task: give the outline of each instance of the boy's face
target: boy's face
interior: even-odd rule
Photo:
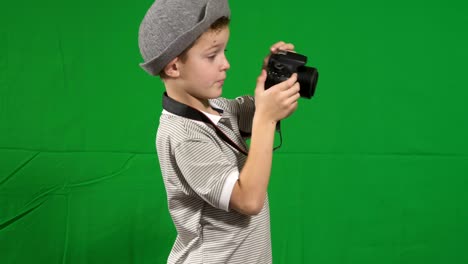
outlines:
[[[229,38],[230,33],[228,26],[216,31],[208,31],[202,34],[193,46],[188,50],[185,62],[179,62],[179,68],[180,72],[179,79],[182,89],[189,95],[198,99],[211,99],[220,97],[222,93],[222,87],[226,76],[226,72],[230,67],[229,63],[225,55],[225,51]]]

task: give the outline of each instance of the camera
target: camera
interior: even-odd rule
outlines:
[[[271,55],[267,65],[267,78],[265,82],[265,89],[284,81],[288,79],[293,73],[297,73],[300,86],[300,96],[309,99],[314,95],[316,86],[318,79],[318,72],[316,68],[304,66],[307,61],[307,57],[303,55],[291,52],[280,50],[279,52]]]

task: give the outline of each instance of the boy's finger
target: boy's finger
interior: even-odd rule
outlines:
[[[297,84],[297,77],[298,77],[297,73],[293,73],[289,79],[287,80],[286,81],[287,85],[286,89],[288,89],[294,85],[296,82]]]
[[[296,82],[295,84],[288,89],[284,91],[284,92],[287,97],[291,97],[297,95],[295,94],[299,94],[300,90],[300,86],[299,82]]]
[[[294,51],[295,47],[292,43],[286,43],[281,41],[277,43],[271,47],[271,52],[274,53],[278,52],[279,50]]]
[[[300,95],[301,94],[297,93],[287,99],[286,102],[286,104],[290,105],[295,103],[299,100],[300,96]]]
[[[260,75],[257,79],[257,83],[256,88],[259,89],[264,90],[264,84],[266,80],[267,75],[265,70],[263,68]]]
[[[278,83],[279,88],[278,89],[282,91],[288,90],[288,89],[296,83],[297,79],[297,73],[293,73],[290,78],[279,84]]]
[[[287,43],[283,45],[278,49],[290,51],[294,50],[295,46],[294,45],[290,43]]]
[[[270,48],[271,53],[272,52],[273,53],[277,52],[279,48],[285,44],[285,42],[281,41],[280,41],[276,43]]]

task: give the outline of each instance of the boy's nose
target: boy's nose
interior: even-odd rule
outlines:
[[[229,61],[228,61],[226,57],[224,59],[221,67],[223,71],[225,71],[229,69],[230,67]]]

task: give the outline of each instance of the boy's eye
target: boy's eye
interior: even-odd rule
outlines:
[[[210,59],[215,59],[216,56],[220,53],[226,52],[228,50],[225,50],[221,52],[217,52],[209,55],[206,57]]]

